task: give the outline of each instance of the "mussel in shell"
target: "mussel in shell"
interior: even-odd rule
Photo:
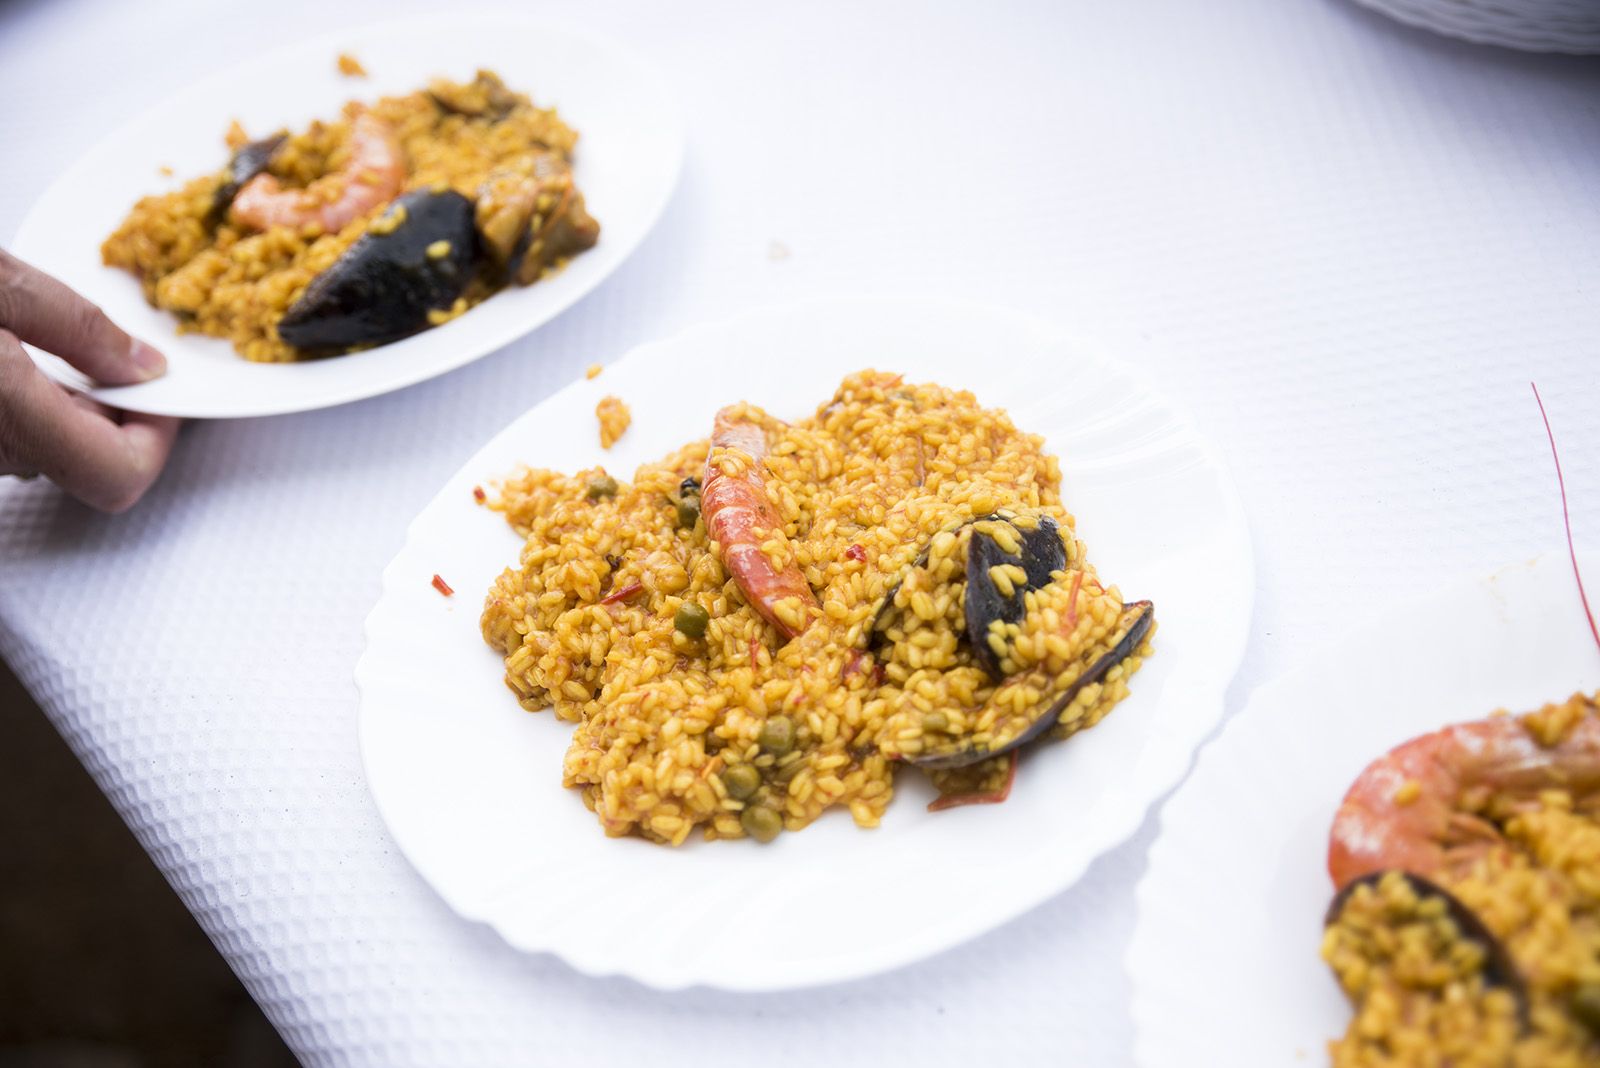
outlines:
[[[964,522],[936,537],[965,534],[964,572],[959,576],[964,631],[961,636],[974,661],[995,685],[984,706],[967,711],[966,721],[993,723],[986,731],[928,732],[896,755],[909,763],[929,769],[963,768],[1014,751],[1050,731],[1076,699],[1140,649],[1155,624],[1150,601],[1104,603],[1111,595],[1091,579],[1099,597],[1103,631],[1062,670],[1052,673],[1041,663],[1019,668],[1013,662],[1011,643],[1039,598],[1028,595],[1059,584],[1070,613],[1075,613],[1084,572],[1075,568],[1068,541],[1049,515],[1022,515],[1001,511]],[[911,573],[928,565],[932,542],[890,588],[876,614],[868,638],[869,648],[887,641],[899,615],[895,598]],[[1025,688],[1034,699],[1016,697]]]
[[[1485,951],[1481,975],[1486,986],[1504,988],[1515,999],[1519,1022],[1527,1027],[1529,998],[1526,985],[1503,942],[1486,926],[1476,913],[1452,893],[1425,877],[1397,869],[1386,869],[1367,873],[1352,880],[1339,889],[1326,912],[1324,924],[1328,928],[1338,922],[1352,895],[1362,886],[1374,887],[1391,872],[1403,878],[1419,899],[1436,898],[1443,902],[1448,916],[1462,937],[1479,945]]]
[[[1037,670],[1031,680],[1047,697],[1028,709],[1024,723],[998,740],[981,743],[959,736],[951,736],[948,741],[924,742],[918,752],[904,755],[908,763],[930,769],[962,767],[1021,748],[1046,733],[1057,724],[1061,715],[1086,687],[1101,682],[1112,669],[1137,651],[1149,633],[1154,621],[1153,605],[1149,600],[1124,604],[1116,630],[1096,656],[1070,681],[1050,678]]]
[[[390,208],[326,270],[317,276],[290,307],[278,325],[279,337],[296,348],[309,353],[344,351],[356,346],[379,344],[403,338],[430,325],[429,312],[449,310],[473,278],[479,257],[472,201],[453,191],[417,190],[397,198]]]
[[[211,213],[212,220],[219,221],[224,217],[238,192],[250,180],[267,170],[272,157],[285,140],[287,135],[279,134],[245,144],[235,150],[229,162],[224,180],[214,192]]]
[[[1053,572],[1068,567],[1069,558],[1056,521],[1048,515],[1038,515],[1032,528],[1018,527],[1010,522],[1014,515],[1008,512],[995,512],[958,523],[941,533],[957,533],[966,528],[993,523],[1004,523],[1010,526],[1020,546],[1020,554],[1011,554],[998,544],[992,535],[976,531],[968,546],[967,575],[982,574],[983,578],[977,590],[967,589],[968,599],[976,592],[981,607],[975,610],[969,601],[966,618],[970,635],[976,622],[980,632],[986,630],[989,619],[1002,618],[1008,623],[1022,619],[1022,601],[1026,589],[1035,589],[1049,582]],[[891,616],[896,597],[909,574],[927,564],[932,544],[931,540],[900,573],[882,598],[868,634],[869,648],[881,641]],[[1028,576],[1026,584],[1015,589],[1012,597],[1002,596],[988,572],[989,565],[1018,562]],[[991,654],[978,654],[980,663],[992,677],[999,677],[997,659]]]
[[[999,655],[986,639],[992,622],[1020,623],[1025,615],[1025,593],[1048,585],[1054,573],[1066,570],[1067,554],[1056,521],[1047,515],[1040,515],[1032,529],[1009,524],[1018,551],[1012,552],[991,534],[976,529],[968,541],[964,611],[967,634],[974,657],[990,677],[996,679],[1003,677]],[[993,577],[995,568],[1002,565],[1021,566],[1026,581],[1012,581],[1004,592]]]

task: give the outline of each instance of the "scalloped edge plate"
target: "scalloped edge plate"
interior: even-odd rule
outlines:
[[[1333,893],[1324,862],[1331,819],[1348,786],[1367,764],[1401,741],[1455,722],[1480,718],[1500,707],[1522,712],[1600,685],[1600,661],[1586,625],[1567,554],[1549,554],[1390,608],[1346,637],[1315,652],[1297,668],[1256,690],[1247,705],[1201,753],[1194,772],[1164,807],[1144,877],[1136,890],[1138,920],[1126,959],[1139,1068],[1186,1068],[1197,1063],[1225,1063],[1243,1068],[1326,1062],[1323,1043],[1344,1031],[1351,1011],[1319,955],[1323,916]],[[1588,575],[1600,573],[1600,553],[1579,554]]]
[[[653,987],[778,990],[856,978],[918,960],[1001,924],[1075,883],[1094,858],[1133,835],[1150,805],[1184,775],[1194,748],[1220,718],[1225,690],[1243,653],[1254,586],[1250,540],[1234,486],[1215,450],[1137,375],[1036,319],[959,301],[840,299],[760,310],[636,349],[593,381],[576,382],[518,419],[465,465],[411,525],[405,546],[384,572],[384,593],[366,623],[367,646],[358,668],[361,744],[372,796],[405,855],[460,915],[491,924],[513,947],[557,953],[585,974],[626,974]],[[869,365],[974,391],[982,404],[1001,406],[1063,458],[1064,494],[1100,571],[1132,597],[1152,597],[1161,625],[1155,652],[1132,683],[1132,696],[1093,731],[1028,753],[1009,802],[928,814],[928,785],[908,774],[879,830],[862,831],[840,810],[772,844],[691,842],[675,851],[633,839],[607,840],[577,794],[558,785],[571,725],[520,710],[503,686],[501,658],[479,638],[481,594],[518,553],[520,542],[498,514],[473,505],[472,491],[526,463],[571,471],[603,462],[620,475],[706,432],[718,406],[747,398],[786,418],[801,417],[831,396],[843,374]],[[598,448],[595,402],[616,393],[633,407],[634,425],[609,455]],[[437,572],[458,592],[445,599],[429,585]]]
[[[59,278],[99,305],[125,329],[159,347],[169,358],[167,375],[137,386],[91,388],[83,376],[53,356],[32,351],[35,361],[55,378],[117,408],[184,417],[231,418],[310,410],[375,396],[440,375],[487,355],[539,327],[579,300],[621,265],[654,226],[676,186],[683,153],[683,124],[672,94],[652,68],[623,46],[550,23],[511,14],[453,14],[341,30],[228,68],[183,90],[107,136],[51,185],[24,218],[11,249],[16,255]],[[496,68],[512,87],[529,93],[537,104],[554,107],[581,132],[573,169],[603,232],[598,246],[573,259],[566,269],[532,286],[504,290],[458,318],[400,341],[359,353],[288,364],[257,364],[239,357],[226,340],[177,332],[177,319],[148,305],[133,274],[101,265],[99,248],[139,197],[171,189],[226,163],[223,134],[234,117],[256,134],[336,114],[344,101],[412,91],[438,75],[468,76],[479,66]],[[334,58],[343,51],[356,53],[371,73],[365,80],[339,76]],[[158,175],[161,166],[173,168],[173,178]]]

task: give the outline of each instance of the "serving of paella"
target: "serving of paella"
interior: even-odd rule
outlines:
[[[1328,913],[1322,953],[1356,1010],[1344,1036],[1329,1045],[1334,1068],[1593,1068],[1600,1065],[1600,709],[1595,695],[1580,693],[1521,716],[1499,715],[1412,738],[1371,763],[1350,787],[1334,819],[1327,867],[1338,892]]]
[[[177,317],[179,330],[225,338],[248,361],[288,362],[382,345],[448,321],[507,287],[532,285],[598,241],[601,227],[589,213],[571,170],[579,134],[555,113],[508,86],[493,71],[481,70],[467,82],[440,78],[411,93],[346,104],[339,116],[295,132],[281,130],[253,137],[235,123],[225,135],[231,154],[224,165],[167,193],[142,198],[100,248],[104,264],[135,273],[150,304]]]
[[[482,614],[483,637],[505,658],[506,682],[525,709],[546,709],[576,724],[561,779],[581,793],[605,832],[679,845],[697,830],[707,839],[772,838],[802,829],[831,807],[847,808],[859,826],[874,827],[890,801],[897,767],[925,769],[941,793],[934,808],[1005,800],[1025,745],[1091,728],[1120,702],[1149,648],[1155,627],[1151,602],[1130,601],[1097,574],[1060,496],[1060,466],[1041,441],[967,393],[876,370],[850,374],[812,416],[789,424],[745,403],[719,411],[709,435],[639,469],[626,485],[600,467],[572,474],[527,469],[508,478],[491,501],[525,540],[520,561],[495,580]]]
[[[1081,879],[1096,857],[1132,835],[1221,716],[1224,692],[1245,644],[1253,579],[1242,508],[1212,445],[1139,375],[1030,316],[949,299],[852,298],[766,307],[647,344],[585,376],[591,353],[573,354],[570,385],[506,426],[438,489],[386,569],[357,669],[362,753],[372,796],[401,850],[450,905],[522,949],[554,952],[589,974],[626,974],[654,987],[773,990],[863,976],[911,962],[1004,923]],[[597,406],[622,400],[631,425],[607,447],[596,432]]]
[[[1137,1063],[1152,1068],[1225,1060],[1249,1068],[1304,1062],[1342,1068],[1577,1068],[1600,1067],[1600,673],[1582,588],[1573,578],[1598,563],[1592,555],[1560,552],[1389,608],[1256,694],[1201,758],[1168,807],[1139,893],[1140,919],[1127,960],[1139,1037]],[[1499,707],[1482,718],[1455,722],[1448,709]],[[1556,686],[1570,696],[1541,701]]]

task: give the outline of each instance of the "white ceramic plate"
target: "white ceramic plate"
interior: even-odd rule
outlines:
[[[1348,1005],[1318,954],[1324,913],[1333,893],[1325,865],[1328,828],[1347,787],[1367,764],[1401,741],[1452,723],[1480,718],[1501,707],[1520,712],[1600,686],[1600,657],[1587,630],[1567,554],[1553,554],[1391,609],[1260,690],[1200,757],[1195,771],[1165,807],[1145,876],[1137,891],[1139,918],[1128,958],[1139,1068],[1188,1068],[1196,1064],[1226,1064],[1241,1068],[1327,1063],[1324,1043],[1342,1033],[1350,1018]],[[1600,554],[1579,557],[1589,576],[1600,574]]]
[[[405,547],[384,572],[384,593],[367,622],[367,646],[357,671],[363,758],[377,804],[404,853],[457,912],[491,924],[515,947],[556,952],[585,973],[624,973],[652,986],[773,990],[850,979],[916,960],[996,926],[1074,883],[1094,857],[1130,836],[1152,802],[1179,779],[1198,743],[1221,716],[1223,694],[1244,648],[1253,590],[1250,544],[1235,490],[1215,451],[1138,377],[1032,319],[959,302],[841,300],[761,311],[641,347],[593,381],[578,382],[522,416],[469,461],[411,525]],[[522,713],[502,682],[503,664],[477,633],[482,597],[496,575],[516,560],[520,543],[498,514],[474,505],[471,492],[525,463],[572,471],[602,461],[618,475],[705,434],[719,405],[747,398],[788,419],[804,416],[826,401],[845,374],[871,365],[974,391],[982,404],[1005,406],[1021,427],[1041,433],[1063,460],[1066,499],[1101,571],[1131,598],[1153,598],[1160,626],[1155,654],[1132,682],[1132,696],[1095,730],[1027,754],[1009,802],[928,814],[932,793],[920,776],[906,774],[881,828],[863,832],[841,810],[769,846],[694,840],[679,850],[605,836],[576,793],[560,788],[560,769],[571,728],[550,716]],[[634,425],[609,455],[598,449],[595,403],[616,393],[633,407]],[[436,572],[458,591],[448,600],[429,586]]]
[[[626,258],[653,225],[675,185],[682,152],[682,126],[670,92],[647,67],[618,47],[554,25],[507,14],[478,16],[451,15],[344,31],[230,67],[161,104],[107,137],[51,186],[23,222],[11,250],[87,295],[130,332],[150,340],[169,357],[169,373],[150,384],[90,391],[108,405],[154,413],[199,417],[252,416],[313,409],[381,394],[460,367],[535,329],[590,291]],[[529,92],[537,104],[552,105],[581,132],[574,169],[590,209],[602,225],[601,241],[553,278],[500,293],[456,320],[404,340],[358,354],[288,365],[257,365],[237,356],[225,340],[176,333],[176,319],[147,305],[132,274],[102,266],[99,248],[139,197],[167,190],[226,163],[223,134],[234,117],[254,136],[336,115],[344,101],[409,92],[440,75],[466,79],[479,67],[493,68],[514,88]],[[351,51],[368,67],[369,79],[349,79],[336,73],[335,57]],[[84,379],[58,360],[34,356],[58,379],[81,388]],[[161,166],[171,166],[174,177],[161,177]]]

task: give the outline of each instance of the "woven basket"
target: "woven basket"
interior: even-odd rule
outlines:
[[[1363,5],[1412,25],[1475,42],[1499,45],[1529,51],[1580,54],[1600,54],[1600,0],[1356,0]]]

